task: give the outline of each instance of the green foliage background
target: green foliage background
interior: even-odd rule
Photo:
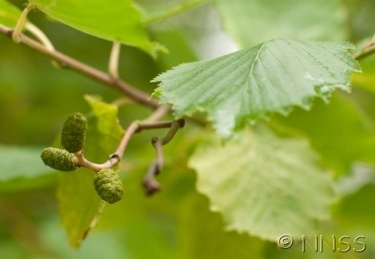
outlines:
[[[0,258],[7,258],[238,258],[375,258],[374,196],[375,190],[375,55],[360,62],[364,73],[352,76],[353,89],[350,94],[335,92],[329,106],[316,100],[311,111],[295,110],[289,117],[275,116],[268,123],[278,134],[305,136],[315,151],[322,157],[322,165],[332,170],[336,188],[340,196],[332,208],[332,218],[321,225],[317,234],[330,235],[365,235],[367,248],[364,253],[332,253],[328,243],[323,253],[315,253],[312,242],[307,246],[307,253],[301,253],[297,242],[293,249],[281,250],[275,243],[232,231],[225,231],[224,219],[221,214],[211,212],[209,200],[196,191],[197,176],[187,167],[189,156],[193,154],[198,142],[205,137],[202,130],[191,125],[180,131],[175,139],[165,147],[166,166],[159,178],[164,190],[152,198],[145,198],[140,182],[155,154],[149,143],[151,136],[163,134],[163,131],[144,132],[133,138],[120,169],[125,189],[124,199],[118,204],[107,206],[100,222],[77,252],[71,249],[59,217],[59,208],[56,193],[65,193],[58,184],[61,179],[69,186],[70,179],[43,166],[39,158],[40,149],[54,142],[64,120],[69,113],[80,111],[89,114],[94,125],[101,119],[90,113],[90,108],[83,95],[100,96],[108,103],[122,98],[120,94],[71,71],[55,69],[47,58],[23,46],[15,44],[4,37],[0,38]],[[170,53],[155,60],[143,52],[132,47],[123,47],[121,56],[120,73],[125,80],[150,93],[157,87],[149,82],[159,73],[181,63],[215,57],[233,50],[233,43],[227,41],[229,35],[242,47],[249,47],[271,38],[286,37],[321,40],[350,40],[359,47],[375,33],[374,0],[284,1],[236,1],[222,0],[204,5],[150,26],[148,31],[152,38],[167,47]],[[29,19],[45,32],[59,50],[105,71],[112,43],[82,33],[59,23],[50,21],[40,12],[30,12]],[[138,0],[139,7],[145,17],[151,18],[166,9],[185,1],[171,0]],[[117,111],[121,125],[125,126],[135,119],[147,117],[149,110],[126,101]],[[90,156],[97,159],[105,159],[105,154],[98,149],[111,150],[114,143],[104,146],[97,143],[89,148]],[[82,186],[91,190],[89,172],[79,172],[76,179],[82,179]],[[94,129],[90,134],[94,140],[101,134]],[[21,9],[25,1],[13,1]],[[314,233],[306,233],[312,241]],[[220,18],[225,32],[220,29]],[[250,8],[252,13],[242,12]],[[143,48],[151,51],[149,45]]]

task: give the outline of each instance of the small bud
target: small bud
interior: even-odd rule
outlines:
[[[112,169],[103,169],[96,173],[96,174],[94,178],[94,186],[99,196],[104,200],[111,204],[116,202],[122,199],[123,193],[123,186],[121,181],[117,173]]]
[[[57,170],[64,171],[71,171],[75,170],[77,166],[74,162],[75,158],[74,154],[70,153],[67,151],[62,149],[50,147],[48,147],[43,150],[41,154],[41,159],[43,160],[44,164],[48,166]]]
[[[63,147],[70,152],[73,153],[77,152],[83,149],[85,141],[87,126],[87,120],[82,113],[74,113],[68,117],[63,126],[61,137],[61,142]]]

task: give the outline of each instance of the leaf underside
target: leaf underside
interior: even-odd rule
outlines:
[[[189,166],[197,171],[197,190],[210,199],[211,209],[222,213],[228,229],[251,234],[266,239],[276,241],[277,237],[283,234],[301,235],[310,233],[316,226],[317,221],[325,219],[329,216],[329,205],[333,201],[332,180],[328,173],[320,169],[317,163],[317,157],[304,140],[291,138],[283,139],[276,136],[269,129],[255,127],[252,132],[247,128],[237,134],[223,145],[217,137],[208,138],[206,142],[201,144],[190,159]]]
[[[200,111],[207,112],[209,120],[213,121],[214,126],[222,137],[229,137],[234,130],[242,127],[247,121],[251,121],[261,117],[267,117],[269,113],[277,112],[287,116],[293,106],[298,106],[308,109],[312,106],[312,98],[317,96],[327,100],[331,92],[337,88],[348,91],[349,87],[348,76],[355,71],[360,71],[359,65],[347,51],[353,48],[350,43],[316,42],[278,39],[265,42],[253,48],[243,50],[211,60],[182,64],[156,77],[153,81],[159,83],[160,87],[155,90],[160,96],[161,103],[172,103],[176,118]]]
[[[147,37],[146,32],[142,24],[140,13],[135,8],[130,0],[116,1],[114,4],[104,0],[82,0],[78,1],[72,0],[29,0],[30,4],[34,5],[40,10],[52,18],[58,21],[81,31],[100,38],[111,41],[117,41],[127,45],[137,47],[154,56],[156,55],[157,45],[152,44]]]

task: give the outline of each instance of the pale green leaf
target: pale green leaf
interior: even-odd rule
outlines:
[[[233,130],[240,127],[247,121],[263,117],[272,112],[287,114],[292,106],[300,106],[306,109],[310,108],[312,98],[317,96],[327,99],[332,91],[337,88],[345,90],[349,89],[348,78],[351,72],[360,70],[359,65],[348,53],[348,49],[352,49],[352,45],[347,43],[317,42],[290,40],[271,40],[253,48],[240,51],[211,60],[191,63],[181,65],[156,77],[153,81],[160,81],[160,87],[156,90],[161,92],[160,100],[164,103],[172,103],[176,118],[199,111],[204,111],[208,113],[208,119],[214,122],[215,127],[222,137],[229,136]]]
[[[15,27],[17,21],[21,14],[21,11],[16,7],[7,1],[5,0],[0,0],[0,24],[2,24],[9,27]]]
[[[317,221],[327,219],[329,215],[329,206],[334,198],[331,176],[319,167],[317,157],[306,142],[302,139],[287,138],[283,139],[275,135],[263,127],[252,130],[246,129],[237,134],[223,145],[218,138],[210,138],[197,149],[189,161],[189,166],[196,170],[198,176],[197,185],[198,191],[206,195],[210,200],[212,210],[221,212],[229,230],[236,230],[240,232],[246,232],[268,240],[276,241],[278,236],[285,234],[299,235],[311,233]]]
[[[343,40],[347,38],[346,17],[340,0],[316,0],[312,1],[306,0],[238,0],[234,1],[220,0],[216,0],[216,5],[223,22],[223,26],[240,46],[244,47],[248,47],[274,38],[285,37],[314,40]]]
[[[208,259],[249,258],[249,251],[251,251],[251,259],[259,259],[264,258],[263,256],[265,243],[259,239],[245,234],[240,234],[234,231],[226,231],[221,216],[217,213],[213,213],[209,211],[207,198],[192,192],[189,198],[185,199],[180,210],[180,217],[177,226],[178,233],[180,233],[179,240],[181,245],[180,258],[187,259],[195,258],[204,259]]]
[[[86,169],[80,169],[76,171],[68,173],[61,173],[58,192],[58,196],[62,221],[68,233],[70,244],[74,247],[79,247],[85,236],[91,222],[98,214],[98,209],[102,206],[102,202],[95,191],[93,183],[94,172]],[[90,96],[85,96],[93,112],[93,116],[88,118],[88,132],[84,149],[85,156],[93,162],[101,163],[108,159],[109,155],[113,153],[117,146],[123,134],[123,132],[117,118],[117,107],[100,101]]]
[[[133,5],[132,1],[128,0],[119,0],[110,2],[103,0],[82,0],[78,1],[70,0],[29,0],[30,4],[34,5],[40,10],[52,18],[79,30],[94,36],[111,41],[117,41],[121,43],[139,48],[154,56],[158,48],[157,46],[149,41],[141,21],[141,15]]]

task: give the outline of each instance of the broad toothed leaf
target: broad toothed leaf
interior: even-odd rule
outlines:
[[[234,136],[223,145],[217,137],[208,138],[206,142],[201,144],[190,159],[189,164],[198,173],[197,190],[210,199],[211,209],[222,213],[228,229],[252,234],[267,239],[275,241],[278,236],[286,233],[294,235],[308,234],[315,229],[317,221],[326,219],[329,215],[329,205],[334,199],[334,193],[332,187],[333,182],[329,174],[319,167],[317,157],[304,139],[280,138],[265,128],[256,128],[252,131],[245,129]]]
[[[176,117],[201,111],[207,112],[209,120],[213,121],[215,127],[222,137],[231,136],[233,130],[242,126],[248,121],[267,116],[269,113],[276,112],[283,114],[287,114],[293,106],[300,106],[306,109],[310,108],[312,98],[317,96],[326,99],[334,89],[338,88],[349,91],[349,83],[348,78],[351,73],[360,70],[359,66],[347,51],[353,46],[347,43],[315,42],[291,40],[273,40],[263,43],[253,48],[240,51],[211,60],[191,63],[181,65],[156,77],[153,82],[160,82],[160,86],[157,90],[160,94],[160,102],[173,104]]]

